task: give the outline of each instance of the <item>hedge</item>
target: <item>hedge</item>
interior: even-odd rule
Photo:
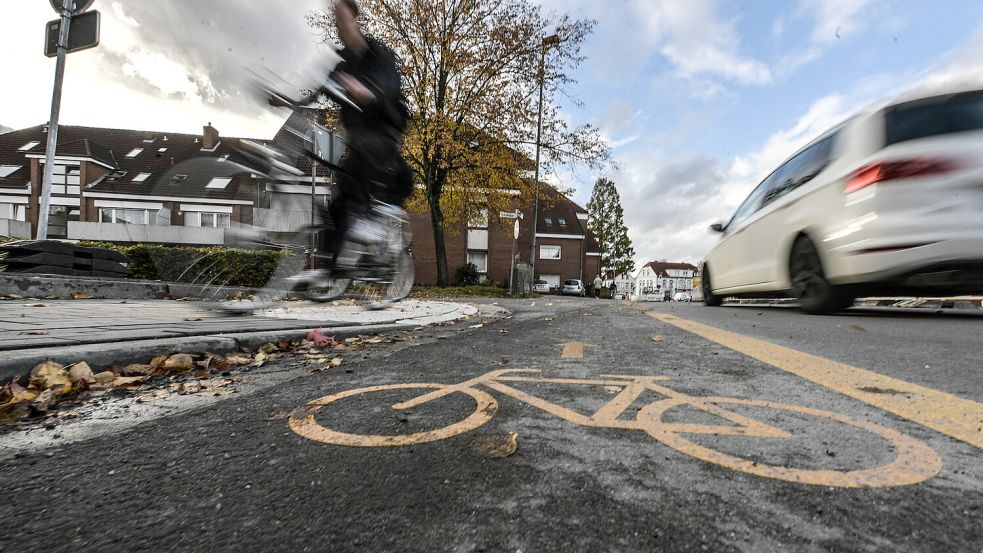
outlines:
[[[300,261],[288,251],[272,250],[246,250],[221,247],[180,247],[150,244],[120,245],[102,242],[83,242],[82,245],[116,250],[124,254],[130,260],[129,267],[134,279],[203,284],[252,288],[263,287],[270,281],[276,269],[283,262]]]

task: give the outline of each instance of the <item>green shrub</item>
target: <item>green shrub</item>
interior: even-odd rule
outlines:
[[[289,252],[276,250],[244,250],[221,247],[180,247],[152,244],[119,245],[101,242],[88,242],[81,245],[117,250],[130,259],[129,268],[135,279],[190,283],[251,288],[263,287],[270,281],[277,267],[283,262],[296,261]]]
[[[457,269],[457,283],[461,286],[473,286],[479,284],[481,276],[475,264],[471,263],[467,263]]]

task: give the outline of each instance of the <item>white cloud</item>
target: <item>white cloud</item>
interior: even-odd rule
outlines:
[[[725,21],[720,17],[718,3],[713,0],[691,0],[685,3],[674,0],[649,1],[634,3],[644,24],[653,35],[662,38],[659,50],[677,69],[683,76],[715,75],[746,84],[765,84],[771,81],[772,73],[765,63],[740,54],[741,47],[735,20]]]

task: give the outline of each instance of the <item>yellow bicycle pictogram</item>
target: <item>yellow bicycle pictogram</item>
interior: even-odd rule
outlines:
[[[486,387],[580,426],[643,431],[661,443],[695,458],[749,474],[799,483],[846,488],[903,486],[923,482],[941,471],[942,463],[937,453],[926,445],[896,430],[829,411],[795,405],[727,397],[697,397],[656,384],[669,378],[660,376],[604,375],[599,379],[553,378],[529,375],[541,373],[531,369],[501,369],[458,384],[416,383],[383,385],[348,390],[310,402],[303,418],[291,418],[289,424],[293,431],[309,439],[324,443],[348,446],[404,446],[441,440],[474,430],[493,418],[499,408],[496,399],[478,386]],[[789,432],[723,407],[738,406],[768,409],[824,419],[870,433],[886,441],[896,454],[890,463],[854,470],[804,469],[763,463],[711,449],[688,439],[687,435],[733,436],[751,439],[786,439],[793,435]],[[475,410],[462,420],[435,430],[399,435],[350,434],[326,428],[315,420],[318,413],[334,402],[350,397],[394,390],[425,390],[423,394],[391,406],[395,410],[407,410],[457,394],[469,396],[475,403]],[[507,383],[531,383],[615,387],[619,390],[612,399],[591,415],[582,414],[515,388]],[[688,406],[728,422],[714,425],[666,421],[669,411]],[[641,407],[633,421],[619,418],[647,390],[665,397]]]

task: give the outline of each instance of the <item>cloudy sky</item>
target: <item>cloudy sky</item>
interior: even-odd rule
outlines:
[[[710,223],[726,219],[756,182],[805,142],[856,111],[916,87],[943,87],[966,80],[983,83],[983,2],[951,0],[537,0],[546,8],[597,20],[597,28],[584,51],[588,58],[578,72],[578,83],[570,91],[583,105],[565,104],[564,114],[575,123],[597,123],[613,146],[618,167],[605,173],[618,183],[639,262],[661,259],[698,261],[716,239],[705,230]],[[168,0],[97,0],[94,7],[102,12],[102,46],[69,56],[62,121],[69,124],[199,133],[203,123],[212,122],[224,135],[270,137],[282,121],[255,107],[241,87],[245,65],[264,64],[293,79],[303,79],[316,60],[327,56],[302,16],[327,0]],[[55,16],[44,0],[4,0],[5,15],[0,31],[5,86],[0,87],[0,130],[37,125],[47,120],[54,63],[42,55],[44,23]],[[549,177],[575,192],[574,199],[585,206],[597,174],[574,168]]]

